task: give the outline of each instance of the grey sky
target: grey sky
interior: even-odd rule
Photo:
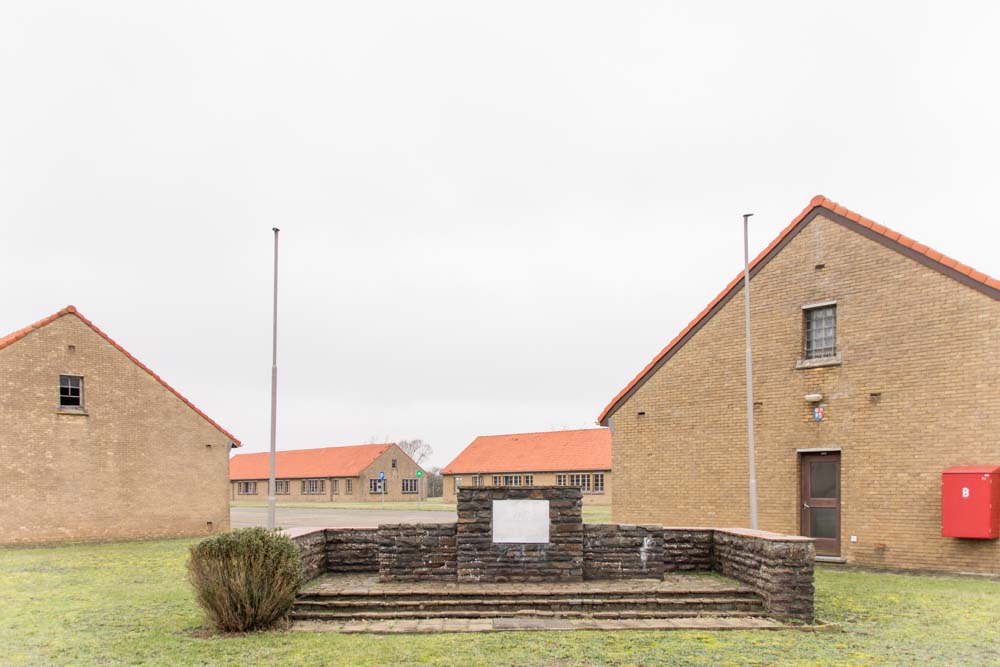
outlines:
[[[75,3],[13,2],[0,5],[0,277],[4,283],[0,328],[5,334],[71,303],[256,451],[268,447],[271,226],[282,227],[279,446],[289,448],[419,437],[435,447],[434,463],[443,465],[477,434],[587,427],[608,400],[742,268],[741,213],[753,210],[752,253],[764,247],[818,192],[993,276],[1000,275],[995,200],[1000,133],[997,121],[997,3],[587,3],[569,2]]]

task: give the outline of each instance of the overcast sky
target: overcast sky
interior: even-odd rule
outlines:
[[[257,452],[268,448],[272,226],[281,227],[279,446],[287,449],[422,437],[434,447],[433,464],[444,465],[478,434],[589,427],[612,396],[742,268],[741,213],[754,212],[751,250],[758,253],[818,192],[991,275],[1000,275],[997,211],[999,5],[995,3],[508,2],[98,2],[53,4],[33,0],[0,4],[0,304],[0,334],[17,329],[71,303]]]

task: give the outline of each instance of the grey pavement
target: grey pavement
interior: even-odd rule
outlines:
[[[276,525],[283,528],[308,527],[375,527],[381,524],[396,523],[448,523],[457,521],[456,511],[429,511],[325,508],[286,508],[278,507],[276,511]],[[231,527],[236,528],[267,525],[267,507],[233,507],[231,511]]]

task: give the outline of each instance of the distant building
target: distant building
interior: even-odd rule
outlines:
[[[456,489],[462,486],[529,486],[552,485],[581,487],[585,504],[610,504],[612,496],[611,463],[611,434],[607,428],[488,436],[479,436],[441,471],[444,481],[443,493],[445,502],[456,502]]]
[[[821,197],[816,197],[750,265],[754,417],[760,529],[814,537],[820,558],[874,566],[1000,573],[1000,540],[942,537],[942,472],[953,466],[1000,466],[1000,282]],[[676,526],[749,526],[743,275],[741,271],[608,405],[598,419],[613,432],[614,468],[618,484],[612,511],[615,522],[653,522]]]
[[[388,443],[279,451],[276,456],[276,497],[279,502],[318,502],[417,501],[426,497],[426,479],[423,469],[395,444]],[[269,477],[269,452],[246,454],[236,454],[230,461],[230,499],[267,501]]]
[[[240,442],[78,312],[72,305],[53,315],[0,339],[0,543],[38,543],[62,540],[109,540],[207,534],[229,528],[229,508],[226,478],[229,450]]]

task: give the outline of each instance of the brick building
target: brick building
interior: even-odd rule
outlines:
[[[828,558],[872,566],[1000,573],[1000,541],[941,537],[941,473],[952,465],[1000,465],[1000,367],[992,353],[1000,348],[1000,282],[959,263],[818,196],[751,264],[751,290],[755,439],[761,529],[817,537],[817,553]],[[670,525],[748,526],[749,520],[742,272],[610,402],[598,420],[612,429],[614,470],[619,483],[612,512],[616,522],[660,522]]]
[[[71,306],[0,340],[0,544],[37,543],[61,540],[106,540],[206,534],[230,527],[226,474],[230,449],[240,442],[78,312]]]
[[[486,436],[479,436],[441,471],[443,478],[443,495],[445,502],[456,502],[457,489],[462,486],[531,486],[552,485],[581,487],[585,504],[611,504],[612,492],[611,465],[611,434],[607,428]]]
[[[416,501],[426,498],[426,479],[420,466],[395,444],[389,443],[278,451],[276,458],[276,497],[279,502],[315,502]],[[230,461],[231,500],[267,500],[269,481],[269,452],[234,455]]]

